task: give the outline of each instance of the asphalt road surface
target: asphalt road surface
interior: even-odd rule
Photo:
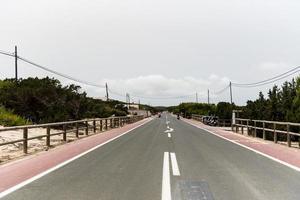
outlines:
[[[164,113],[161,118],[157,118],[144,125],[56,170],[4,197],[5,200],[13,200],[26,199],[30,200],[43,199],[60,199],[75,200],[79,199],[126,200],[167,200],[171,199],[178,200],[209,200],[213,199],[238,200],[254,200],[258,199],[267,200],[292,200],[300,199],[300,174],[296,171],[267,158],[225,140]]]

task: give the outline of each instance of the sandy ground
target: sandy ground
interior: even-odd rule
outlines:
[[[23,152],[23,144],[24,143],[20,142],[18,143],[1,146],[0,147],[0,164],[2,164],[15,159],[20,158],[25,156]],[[39,139],[35,139],[28,141],[28,154],[26,154],[26,155],[30,155],[37,152],[46,150],[50,149],[46,145],[46,137],[44,137]],[[10,131],[0,132],[0,143],[2,143],[16,140],[24,138],[23,137],[23,131],[21,130],[18,130],[14,131]],[[70,142],[77,139],[74,131],[69,133],[67,133],[67,141],[63,141],[63,135],[59,135],[51,136],[51,146],[50,148],[59,145],[66,143],[66,142]],[[44,128],[35,128],[33,129],[29,129],[28,132],[28,138],[46,134],[46,129]],[[85,133],[84,130],[80,130],[79,133],[79,137],[85,137]],[[51,130],[51,134],[54,133],[62,132],[62,130],[52,129]],[[90,130],[88,134],[92,134],[92,130]],[[0,126],[0,130],[2,127],[4,126]]]

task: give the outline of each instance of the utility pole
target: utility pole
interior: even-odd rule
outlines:
[[[196,91],[196,103],[198,103],[198,93]]]
[[[18,79],[18,70],[17,61],[18,57],[17,52],[17,46],[15,46],[15,80],[17,83]]]
[[[230,88],[230,97],[231,105],[233,103],[232,98],[232,84],[230,80],[230,86],[229,84]]]
[[[140,98],[138,101],[138,108],[140,111]]]
[[[105,86],[106,90],[106,101],[109,101],[108,86],[106,82]]]
[[[130,96],[128,92],[128,109],[130,109]]]
[[[208,90],[208,104],[210,104],[210,99],[209,92],[209,88]]]
[[[126,98],[127,108],[130,109],[130,97],[129,93],[126,93]]]

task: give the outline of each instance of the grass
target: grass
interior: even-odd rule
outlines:
[[[13,114],[13,112],[4,108],[3,106],[0,106],[0,125],[5,126],[16,126],[30,124],[27,120],[20,116],[15,114]]]

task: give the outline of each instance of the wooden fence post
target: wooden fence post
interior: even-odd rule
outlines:
[[[298,143],[300,149],[300,136],[298,136]],[[300,134],[300,129],[299,132]]]
[[[111,117],[110,122],[110,128],[113,128],[113,119]]]
[[[93,131],[95,134],[96,130],[96,122],[94,118],[93,120]]]
[[[109,120],[105,119],[105,130],[109,129],[108,128],[108,121]]]
[[[23,151],[26,155],[28,152],[28,128],[24,128],[23,131],[23,140],[24,138],[23,145]]]
[[[241,123],[241,132],[243,136],[244,134],[244,126],[242,125],[244,125],[242,120]]]
[[[287,124],[287,141],[288,147],[291,147],[291,143],[290,132],[289,134],[290,130],[290,126],[291,125]]]
[[[76,122],[75,126],[76,124],[76,130],[75,135],[76,133],[76,138],[79,138],[79,129],[78,122]]]
[[[51,144],[50,143],[50,126],[47,126],[46,133],[47,137],[46,135],[46,144],[49,148]]]
[[[100,118],[100,131],[103,131],[103,122]]]
[[[254,137],[257,137],[257,130],[256,121],[254,121]]]
[[[276,129],[276,123],[273,124],[274,136],[274,143],[277,143],[278,139]]]
[[[249,135],[249,120],[247,120],[247,124],[246,126],[247,132],[248,137]]]
[[[85,135],[88,135],[88,130],[89,132],[88,128],[89,129],[88,125],[88,121],[85,121],[86,128],[85,131]]]
[[[266,139],[265,126],[265,122],[263,122],[263,139],[265,140]]]
[[[66,129],[67,131],[66,125],[65,123],[63,126],[63,141],[67,141],[67,132]]]

